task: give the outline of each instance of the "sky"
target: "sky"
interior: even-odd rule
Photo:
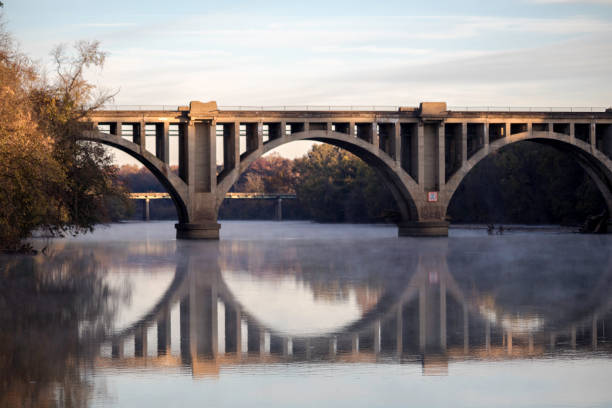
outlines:
[[[179,2],[146,1],[4,0],[4,19],[23,51],[43,64],[48,64],[50,48],[61,43],[72,44],[78,39],[99,40],[108,57],[103,70],[88,71],[88,79],[104,88],[119,91],[113,103],[120,105],[187,105],[190,100],[217,101],[220,106],[353,105],[415,106],[422,101],[446,101],[449,106],[583,107],[612,105],[612,0],[422,1],[318,1],[299,2],[236,0],[231,2],[183,0]],[[287,157],[303,151],[304,146],[281,150]]]

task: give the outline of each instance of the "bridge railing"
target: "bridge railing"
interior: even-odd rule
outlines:
[[[348,105],[344,106],[340,105],[295,105],[261,106],[242,105],[240,106],[219,106],[219,110],[226,111],[338,111],[373,111],[396,112],[403,107],[390,105]],[[600,107],[531,107],[509,106],[502,107],[498,106],[449,106],[448,111],[497,112],[574,112],[578,113],[599,112],[605,112],[612,108]],[[98,110],[103,111],[170,111],[174,112],[179,111],[180,105],[105,105]]]
[[[474,111],[481,112],[479,111],[494,112],[574,112],[578,113],[593,112],[605,112],[610,108],[602,107],[527,107],[509,106],[505,107],[485,106],[450,106],[447,110],[454,111]]]
[[[97,110],[104,111],[173,111],[175,112],[179,110],[180,105],[105,105]]]

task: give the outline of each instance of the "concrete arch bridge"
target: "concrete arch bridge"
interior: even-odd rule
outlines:
[[[165,187],[175,203],[178,215],[177,238],[194,239],[219,239],[217,214],[225,195],[249,165],[264,154],[284,144],[300,140],[321,141],[348,150],[379,171],[396,200],[401,214],[398,232],[400,236],[448,236],[447,208],[460,183],[473,167],[490,154],[511,143],[527,140],[550,145],[569,153],[596,182],[612,214],[612,109],[601,109],[596,112],[557,111],[553,112],[468,110],[448,110],[445,103],[421,103],[419,108],[400,107],[382,110],[354,109],[302,110],[288,108],[219,109],[216,103],[191,102],[189,107],[155,108],[148,110],[102,110],[92,113],[90,130],[82,131],[81,139],[99,142],[125,151],[145,165]],[[170,169],[170,137],[178,137],[179,172],[175,175]],[[222,165],[217,163],[217,149],[224,151]],[[147,146],[147,136],[155,140],[154,146]]]

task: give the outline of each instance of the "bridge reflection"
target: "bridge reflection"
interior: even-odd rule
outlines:
[[[504,268],[515,268],[515,264],[493,266],[481,272],[476,265],[469,272],[459,260],[464,251],[442,240],[420,245],[419,250],[402,255],[401,269],[388,268],[392,260],[374,258],[372,250],[336,243],[333,249],[304,243],[260,243],[252,241],[222,241],[203,244],[178,243],[176,272],[174,280],[163,297],[140,321],[108,338],[97,361],[98,367],[138,367],[143,368],[178,367],[191,370],[194,377],[219,375],[224,367],[240,365],[318,362],[341,363],[409,363],[422,365],[424,374],[445,374],[450,363],[471,360],[543,358],[570,353],[574,357],[599,353],[611,355],[612,301],[609,296],[612,285],[612,258],[608,255],[588,273],[580,272],[580,293],[571,294],[586,300],[580,305],[568,296],[568,310],[548,309],[540,304],[528,305],[521,296],[523,292],[534,292],[533,283],[520,271],[508,281]],[[310,287],[314,294],[329,285],[371,290],[377,294],[373,303],[362,308],[359,318],[327,332],[301,334],[292,333],[264,322],[257,310],[249,310],[250,300],[238,298],[224,278],[225,271],[247,271],[250,277],[274,280],[274,276],[290,274]],[[533,299],[564,298],[566,285],[576,291],[573,281],[546,286],[545,272],[540,272],[543,282]],[[174,353],[171,347],[173,314],[179,321],[179,348]],[[561,256],[548,261],[551,273],[564,273],[560,264],[568,262]],[[477,265],[488,257],[486,248],[474,256],[470,264]],[[347,254],[341,258],[328,256],[327,251]],[[497,279],[497,284],[490,286],[487,273]],[[524,272],[530,276],[539,272],[526,267]],[[293,305],[277,305],[289,309]]]

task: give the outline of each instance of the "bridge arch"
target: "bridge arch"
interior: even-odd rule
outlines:
[[[188,223],[188,187],[182,179],[171,171],[169,166],[149,152],[141,148],[140,146],[121,137],[94,130],[92,131],[85,131],[80,135],[79,139],[85,141],[95,142],[116,148],[128,154],[137,160],[147,168],[164,187],[170,196],[176,208],[178,219],[180,223]]]
[[[584,141],[577,139],[570,140],[569,136],[561,133],[551,132],[521,132],[495,141],[487,147],[483,147],[475,153],[464,164],[449,180],[445,185],[446,194],[445,211],[447,211],[451,201],[459,186],[472,169],[491,154],[509,145],[525,141],[529,141],[550,146],[561,152],[571,155],[592,179],[598,188],[606,203],[608,211],[612,215],[612,160],[599,150]]]
[[[402,221],[417,220],[419,215],[417,206],[414,199],[418,194],[419,188],[415,181],[411,178],[391,156],[382,152],[370,142],[350,136],[350,135],[334,131],[313,130],[296,132],[278,139],[271,140],[263,144],[262,148],[249,153],[240,162],[239,168],[229,173],[219,181],[216,208],[217,213],[226,194],[237,181],[241,174],[245,172],[252,163],[274,149],[290,142],[306,140],[320,142],[339,147],[350,152],[362,160],[380,174],[383,181],[394,197],[399,208]]]

